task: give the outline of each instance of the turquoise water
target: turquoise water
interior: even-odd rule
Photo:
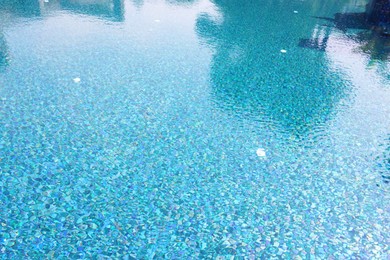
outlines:
[[[390,43],[358,21],[366,3],[362,1],[280,0],[149,1],[137,0],[76,0],[22,1],[0,0],[0,255],[2,259],[88,258],[99,259],[196,259],[200,258],[321,259],[388,259],[390,239],[389,225],[390,137]]]

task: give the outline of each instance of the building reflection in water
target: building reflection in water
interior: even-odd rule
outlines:
[[[216,101],[223,109],[231,111],[240,116],[249,116],[262,120],[266,117],[276,123],[285,131],[296,136],[305,136],[311,133],[314,128],[325,124],[332,116],[334,108],[345,95],[346,91],[345,81],[341,80],[338,74],[331,70],[325,55],[320,53],[316,55],[301,48],[291,47],[294,51],[284,54],[279,51],[282,47],[290,44],[289,31],[301,31],[310,33],[316,25],[315,21],[311,24],[305,21],[289,23],[289,30],[285,30],[285,24],[276,21],[272,15],[271,8],[285,9],[274,5],[283,4],[270,1],[254,1],[239,5],[233,1],[216,0],[214,2],[220,12],[220,18],[204,14],[198,17],[196,28],[200,38],[215,50],[211,66],[211,82],[213,95]],[[326,48],[326,32],[324,36],[317,35],[317,43],[310,43],[320,49]]]
[[[323,26],[324,27],[331,27],[343,33],[348,38],[360,45],[359,50],[364,53],[369,55],[371,60],[387,60],[390,56],[390,36],[383,34],[382,29],[371,24],[368,20],[365,11],[360,13],[336,13],[333,18],[327,17],[312,17],[330,23]],[[318,41],[320,39],[313,37],[306,39],[300,39],[299,46],[302,47],[315,49],[323,51],[326,47],[329,39],[329,33],[327,33],[327,36]],[[330,32],[327,28],[327,32]]]

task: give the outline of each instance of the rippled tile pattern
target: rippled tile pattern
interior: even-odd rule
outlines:
[[[2,0],[0,4],[0,258],[5,259],[337,259],[388,259],[390,240],[390,202],[389,198],[390,158],[390,66],[387,40],[351,19],[364,12],[364,3],[360,1],[294,0],[290,1],[252,0],[246,1],[216,0],[181,1],[177,0],[70,0],[20,1]]]

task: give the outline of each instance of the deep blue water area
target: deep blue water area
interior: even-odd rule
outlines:
[[[390,41],[363,21],[366,1],[279,0],[0,0],[0,258],[5,259],[253,259],[388,259],[390,240]]]

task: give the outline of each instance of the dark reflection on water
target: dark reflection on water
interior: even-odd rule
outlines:
[[[117,0],[95,1],[71,0],[60,0],[61,6],[62,8],[78,13],[106,18],[115,21],[124,21],[124,4],[123,0]]]
[[[312,17],[315,18],[327,21],[333,22],[335,27],[338,29],[344,31],[342,32],[347,32],[348,29],[370,29],[371,25],[367,22],[365,13],[335,13],[334,18],[324,17],[320,17],[316,16]]]
[[[309,134],[314,127],[322,125],[330,119],[335,107],[346,91],[346,83],[330,70],[327,61],[321,53],[315,56],[311,53],[295,47],[291,47],[286,54],[279,51],[285,46],[289,46],[292,41],[290,35],[301,31],[311,33],[316,23],[309,24],[303,20],[292,22],[278,23],[272,15],[272,8],[279,8],[277,3],[270,1],[254,1],[238,4],[233,1],[218,1],[214,1],[220,12],[222,19],[217,19],[205,14],[198,17],[196,28],[198,33],[215,51],[211,67],[211,73],[212,91],[216,101],[224,109],[238,113],[241,117],[247,114],[253,117],[258,117],[264,115],[281,125],[284,130],[298,136]],[[322,49],[326,47],[326,38],[301,43],[305,45],[311,45],[315,48]],[[286,13],[287,18],[292,13]],[[289,29],[284,27],[288,23]]]
[[[323,30],[317,30],[315,34],[313,35],[312,33],[312,38],[307,39],[301,38],[298,45],[300,47],[318,50],[321,51],[326,51],[330,34],[331,34],[331,27],[324,27]]]
[[[378,32],[374,31],[364,31],[357,34],[353,37],[352,38],[360,44],[360,50],[367,54],[369,54],[371,59],[374,60],[381,60],[385,61],[389,59],[390,55],[390,37],[385,37],[380,35]]]
[[[187,6],[191,6],[197,2],[199,1],[197,0],[167,0],[167,3],[173,5]]]
[[[347,37],[360,44],[360,51],[369,55],[372,60],[388,60],[390,53],[390,36],[384,34],[383,29],[375,26],[369,22],[365,12],[359,13],[335,13],[334,18],[324,17],[312,17],[325,21],[331,22],[331,25],[327,25],[335,28],[344,33]],[[329,37],[324,37],[321,39],[311,37],[313,38],[301,39],[299,43],[300,47],[315,49],[325,51]]]
[[[0,0],[0,11],[6,11],[11,13],[14,15],[24,17],[38,17],[43,16],[47,12],[55,10],[66,10],[74,13],[92,16],[116,22],[123,22],[125,9],[124,4],[124,0],[52,0],[48,1],[40,0]],[[166,0],[167,3],[171,5],[186,6],[190,7],[198,0]],[[135,7],[140,8],[144,5],[144,0],[132,0],[132,3]]]
[[[198,2],[198,0],[166,0],[166,3],[172,6],[176,6],[189,7],[193,6],[194,4]],[[143,7],[144,3],[144,0],[131,0],[132,4],[137,8],[139,9]]]
[[[142,6],[144,5],[144,0],[131,0],[132,4],[137,8],[139,9],[143,7]]]
[[[124,21],[124,0],[93,0],[89,1],[83,0],[51,0],[46,2],[43,0],[18,0],[14,1],[10,0],[0,0],[0,10],[6,11],[18,16],[27,17],[42,16],[46,11],[53,10],[62,9],[81,14],[90,15],[113,21]]]
[[[5,10],[11,12],[15,15],[19,16],[28,17],[40,16],[42,13],[43,4],[44,4],[43,0],[0,0],[0,10]]]
[[[5,70],[6,66],[8,65],[9,59],[8,47],[4,36],[3,36],[0,31],[0,72],[4,70]]]
[[[386,146],[385,150],[382,155],[377,158],[379,168],[380,174],[381,172],[383,182],[387,184],[390,184],[390,134],[384,145]]]
[[[0,15],[7,17],[7,15],[2,15],[2,13],[7,13],[13,16],[31,18],[40,17],[51,11],[60,10],[67,10],[76,13],[97,17],[108,20],[120,22],[124,20],[124,0],[92,0],[88,1],[84,0],[52,0],[48,1],[40,0],[0,0]],[[7,18],[6,18],[0,22],[0,72],[3,72],[9,63],[10,57],[5,37],[2,33],[2,27],[6,22]]]

